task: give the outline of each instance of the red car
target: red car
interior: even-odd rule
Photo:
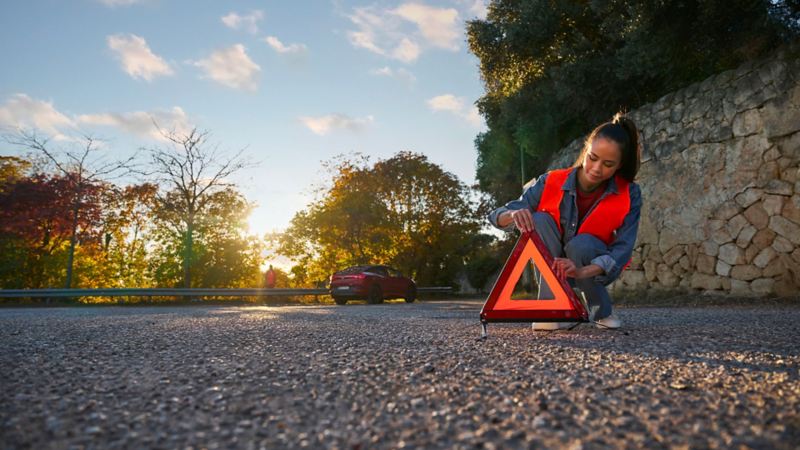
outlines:
[[[337,304],[344,305],[348,300],[357,299],[365,299],[371,304],[382,303],[384,299],[397,298],[403,298],[406,302],[411,303],[416,299],[417,291],[414,281],[404,276],[398,271],[390,267],[382,265],[362,265],[348,268],[333,274],[330,279],[330,293]]]

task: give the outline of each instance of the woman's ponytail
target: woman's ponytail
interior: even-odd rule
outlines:
[[[623,128],[628,136],[628,140],[626,148],[621,148],[622,154],[621,166],[617,173],[627,180],[632,182],[635,178],[640,166],[641,154],[640,134],[634,122],[629,118],[621,113],[616,113],[611,123],[619,125]]]

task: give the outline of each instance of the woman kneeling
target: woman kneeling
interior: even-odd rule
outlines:
[[[515,227],[523,232],[536,231],[554,257],[554,271],[557,276],[564,276],[585,294],[590,310],[590,318],[602,328],[619,328],[621,323],[612,310],[612,302],[606,287],[617,278],[630,261],[637,235],[642,200],[640,188],[634,181],[640,165],[641,149],[638,130],[632,120],[618,113],[612,121],[600,125],[594,129],[585,142],[583,149],[572,168],[549,171],[541,176],[523,192],[522,196],[493,211],[488,219],[495,227],[511,232]],[[549,323],[534,323],[534,329],[554,329],[564,325]],[[549,288],[540,282],[539,298],[550,298]]]

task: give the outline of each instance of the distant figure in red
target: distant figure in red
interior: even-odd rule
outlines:
[[[272,265],[268,265],[270,266],[265,274],[265,287],[270,289],[275,287],[276,275]]]

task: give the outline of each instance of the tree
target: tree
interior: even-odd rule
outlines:
[[[134,156],[122,161],[108,161],[97,141],[93,137],[86,135],[76,141],[80,142],[80,149],[59,150],[51,148],[48,138],[39,136],[34,132],[19,130],[17,134],[6,138],[9,143],[29,149],[43,157],[46,163],[52,165],[61,180],[57,187],[61,189],[69,204],[68,215],[70,222],[68,254],[66,264],[65,289],[72,287],[73,270],[75,251],[81,231],[81,224],[93,225],[99,214],[96,205],[99,193],[108,177],[121,174],[128,171]]]
[[[252,207],[236,190],[229,188],[209,194],[205,202],[204,214],[196,215],[193,228],[193,245],[190,278],[194,284],[204,287],[257,287],[261,281],[260,266],[263,243],[257,238],[246,234],[246,222]],[[163,204],[155,208],[152,235],[153,255],[150,261],[153,276],[159,285],[179,285],[184,279],[182,255],[187,253],[185,247],[187,243],[181,211],[170,208],[163,208]],[[177,192],[166,193],[165,198],[175,197]]]
[[[24,159],[17,157],[0,155],[0,193],[3,192],[4,187],[13,185],[17,181],[23,178],[31,167],[31,163]]]
[[[75,178],[32,171],[35,164],[21,158],[3,157],[0,161],[0,270],[0,286],[23,288],[51,287],[63,283],[64,267],[69,255],[73,224]],[[71,283],[85,288],[100,287],[148,286],[146,229],[150,219],[151,199],[155,190],[153,185],[134,185],[121,188],[107,182],[95,182],[84,187],[72,263],[74,268]]]
[[[155,198],[156,206],[163,223],[167,224],[181,236],[182,283],[185,288],[192,288],[192,265],[196,260],[194,242],[198,224],[207,220],[212,201],[218,194],[235,185],[228,178],[249,164],[241,158],[243,150],[227,157],[218,151],[218,147],[208,142],[209,131],[200,131],[195,128],[185,134],[172,131],[162,131],[162,136],[166,139],[170,146],[166,148],[161,147],[149,149],[150,159],[150,170],[148,174],[154,176],[161,189]]]
[[[154,216],[154,200],[157,188],[154,184],[145,183],[137,185],[131,185],[123,187],[113,186],[104,192],[100,234],[101,241],[94,258],[99,268],[96,277],[102,280],[99,285],[105,287],[143,287],[151,285],[148,262],[148,247],[152,247],[149,237],[152,233]]]
[[[97,225],[101,207],[99,200],[104,184],[88,184],[83,187],[80,200],[76,209],[75,194],[75,177],[35,173],[27,176],[5,180],[0,191],[0,234],[2,241],[2,286],[7,287],[52,287],[56,283],[63,280],[63,272],[57,270],[58,264],[63,271],[65,261],[69,261],[71,267],[76,242],[86,243],[97,242],[98,233]],[[75,220],[75,209],[81,212]]]
[[[452,174],[429,162],[424,155],[408,152],[401,152],[390,158],[370,165],[367,159],[355,160],[343,159],[328,165],[332,179],[330,184],[318,190],[316,199],[306,209],[296,214],[280,241],[279,252],[298,262],[291,271],[295,277],[309,284],[316,280],[325,279],[334,271],[354,264],[385,263],[392,265],[422,284],[452,283],[456,273],[462,269],[468,248],[464,243],[479,230],[480,222],[475,212],[470,190]]]
[[[325,280],[336,267],[363,264],[367,264],[373,261],[388,261],[387,250],[390,246],[387,213],[376,192],[376,179],[370,172],[367,158],[351,160],[341,157],[323,164],[332,177],[330,186],[320,186],[316,191],[317,199],[308,208],[295,214],[287,230],[278,240],[277,253],[292,257],[297,263],[291,270],[296,285],[312,285],[321,280]]]
[[[800,7],[796,1],[764,0],[669,0],[657,2],[592,1],[494,0],[489,6],[487,19],[468,22],[467,31],[470,49],[479,59],[485,93],[478,103],[489,129],[477,137],[478,160],[477,177],[480,188],[492,195],[499,204],[517,196],[523,183],[546,169],[551,153],[587,132],[593,125],[609,119],[618,109],[632,109],[715,73],[735,67],[745,61],[762,56],[781,43],[796,39],[799,31]]]
[[[476,205],[469,187],[437,165],[430,163],[424,155],[401,151],[391,158],[377,162],[373,169],[377,181],[376,194],[388,212],[389,236],[391,244],[389,258],[397,268],[425,284],[451,284],[459,271],[463,268],[464,259],[471,249],[467,244],[479,231],[481,219],[476,213]]]

